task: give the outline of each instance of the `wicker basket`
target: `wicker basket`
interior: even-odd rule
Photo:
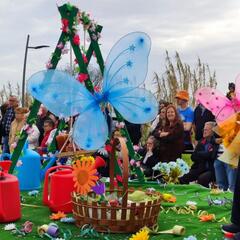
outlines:
[[[128,189],[128,161],[129,163],[127,147],[124,140],[122,137],[118,137],[115,142],[113,146],[112,154],[110,160],[110,188],[107,192],[111,193],[115,192],[122,197],[122,205],[113,206],[107,205],[104,201],[100,204],[96,202],[83,201],[76,193],[72,194],[73,210],[73,215],[76,220],[76,224],[79,228],[85,224],[91,224],[96,230],[100,232],[123,233],[128,233],[135,232],[145,226],[149,226],[150,227],[156,224],[158,216],[160,209],[161,197],[159,193],[150,194],[156,196],[156,200],[147,202],[135,203],[127,204],[128,198],[128,193],[134,191],[134,189]],[[114,189],[114,159],[116,144],[120,142],[123,159],[123,189]],[[94,193],[92,192],[88,194],[93,197]]]

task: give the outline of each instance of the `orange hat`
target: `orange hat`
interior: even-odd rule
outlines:
[[[175,97],[176,98],[177,98],[188,101],[189,99],[189,95],[187,91],[185,90],[180,90],[182,91],[178,91]]]

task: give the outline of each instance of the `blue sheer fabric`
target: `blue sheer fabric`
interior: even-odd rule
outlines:
[[[102,93],[91,93],[73,77],[67,73],[57,70],[47,70],[36,73],[29,79],[27,88],[29,93],[35,98],[44,104],[51,112],[60,117],[67,117],[79,114],[73,128],[73,139],[80,148],[88,150],[94,150],[102,147],[107,139],[108,133],[108,129],[105,117],[101,109],[109,102],[124,118],[130,122],[140,124],[149,122],[156,117],[158,110],[158,105],[157,101],[151,92],[139,87],[144,81],[147,73],[148,59],[151,43],[149,36],[141,32],[135,32],[126,35],[115,44],[106,60],[103,82]]]

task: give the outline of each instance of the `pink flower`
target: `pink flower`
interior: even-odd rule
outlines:
[[[80,45],[80,39],[79,35],[75,34],[75,36],[73,38],[73,43],[76,45]]]
[[[100,92],[100,87],[98,86],[94,86],[94,91],[96,92]]]
[[[78,81],[82,83],[86,81],[88,78],[88,74],[82,73],[80,73],[77,78]]]
[[[130,165],[133,166],[135,165],[136,161],[133,159],[130,160]]]
[[[27,135],[28,134],[29,135],[33,133],[34,131],[34,129],[30,127],[26,130]]]
[[[11,146],[14,150],[16,148],[17,144],[17,142],[15,142],[11,144]]]
[[[62,54],[67,54],[69,50],[70,49],[64,48],[61,50]]]
[[[57,46],[57,48],[62,49],[64,48],[64,45],[61,41]]]
[[[140,167],[140,161],[136,161],[136,167]]]
[[[134,151],[137,151],[141,148],[137,145],[134,145],[133,147]]]
[[[50,62],[52,61],[48,61],[46,64],[46,68],[49,69],[53,67],[52,63]]]
[[[23,226],[21,230],[26,233],[28,233],[32,232],[33,224],[32,222],[28,221],[27,221],[21,226]]]
[[[23,165],[23,164],[21,160],[18,160],[16,166],[19,167],[22,165]]]
[[[117,124],[116,122],[116,127],[119,128],[124,128],[125,124],[124,122],[118,122]]]

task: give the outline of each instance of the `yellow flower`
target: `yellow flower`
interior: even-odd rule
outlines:
[[[74,187],[78,188],[77,189],[77,192],[81,195],[85,195],[89,192],[91,191],[91,187],[95,186],[98,179],[98,176],[96,176],[97,171],[94,167],[94,165],[90,160],[89,162],[89,157],[83,161],[79,160],[73,165],[73,179],[75,182]]]
[[[137,233],[132,235],[129,239],[130,240],[148,240],[149,238],[149,232],[148,230],[143,228],[144,229],[142,229],[138,232]]]

